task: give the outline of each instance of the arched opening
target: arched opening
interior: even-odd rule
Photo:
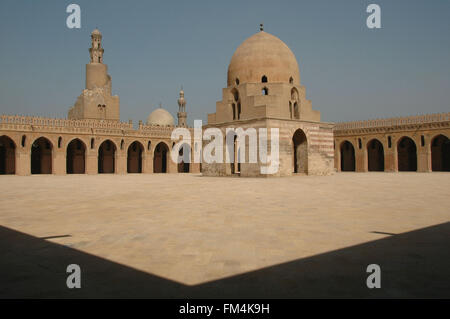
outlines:
[[[341,171],[355,171],[355,150],[351,142],[347,141],[345,141],[341,144],[340,151],[341,167]]]
[[[450,139],[443,135],[438,135],[434,137],[431,143],[432,170],[433,171],[450,171]]]
[[[289,83],[292,84],[293,84],[293,77],[290,77],[289,79]]]
[[[291,98],[290,105],[293,105],[293,109],[291,112],[291,118],[298,119],[300,118],[299,105],[299,96],[298,92],[296,88],[292,88],[291,91]],[[290,108],[291,110],[291,107]]]
[[[182,157],[182,161],[179,163],[178,164],[178,173],[189,173],[190,165],[191,149],[189,145],[185,143],[180,148],[179,152],[179,156]]]
[[[301,129],[297,129],[294,134],[292,139],[293,143],[293,161],[294,165],[293,170],[294,173],[308,173],[308,156],[307,139],[305,133]]]
[[[397,147],[398,161],[398,171],[417,171],[417,150],[415,142],[411,138],[407,137],[404,137],[399,140]]]
[[[31,174],[52,174],[52,145],[50,141],[46,138],[40,137],[33,142],[31,148]]]
[[[238,101],[239,99],[239,92],[238,90],[234,88],[235,89],[232,89],[231,93],[232,93],[234,101]]]
[[[268,81],[267,77],[264,75],[263,75],[261,79],[262,84],[263,83],[267,83]]]
[[[235,79],[235,84],[238,85],[240,84],[238,83],[240,83],[238,78]]]
[[[299,95],[297,90],[296,88],[292,88],[291,91],[291,100],[297,101],[299,99]]]
[[[168,164],[167,166],[169,148],[168,147],[164,142],[160,142],[155,148],[153,160],[153,169],[154,173],[166,173]]]
[[[0,139],[0,174],[15,174],[15,151],[16,147],[15,144],[12,139],[6,136],[1,136]]]
[[[241,108],[240,101],[239,92],[237,89],[233,89],[231,92],[232,95],[234,100],[234,103],[232,103],[232,106],[233,120],[238,119],[240,119]]]
[[[62,144],[62,137],[59,137],[58,140],[58,148],[61,148]]]
[[[86,146],[82,141],[78,139],[74,139],[69,143],[67,147],[66,162],[66,170],[67,174],[85,174],[85,156]]]
[[[144,150],[144,148],[141,143],[137,142],[139,141],[135,141],[128,147],[127,158],[127,172],[130,173],[142,173],[142,154]]]
[[[262,95],[268,95],[269,91],[267,87],[264,87],[262,90]]]
[[[377,139],[373,139],[367,144],[368,166],[368,171],[384,171],[384,151],[382,143],[378,140]]]
[[[98,153],[98,173],[114,173],[115,171],[115,156],[116,148],[115,144],[111,141],[110,140],[106,140],[100,145]]]
[[[299,111],[298,104],[296,101],[294,104],[294,117],[295,119],[299,119]]]

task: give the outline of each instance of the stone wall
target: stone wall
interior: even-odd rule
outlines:
[[[47,168],[51,167],[50,173],[61,175],[67,174],[67,152],[70,141],[81,140],[85,152],[84,156],[85,174],[97,174],[99,170],[98,160],[100,147],[104,141],[110,141],[115,151],[112,158],[107,157],[104,163],[108,171],[114,165],[114,173],[121,174],[127,173],[128,159],[128,148],[137,141],[142,149],[142,173],[153,173],[153,160],[155,147],[160,143],[164,143],[168,149],[172,150],[173,142],[171,138],[171,132],[176,127],[165,127],[141,125],[135,130],[132,123],[128,123],[113,121],[57,119],[34,117],[1,115],[0,120],[0,137],[4,136],[12,140],[15,146],[14,153],[15,174],[22,175],[31,175],[31,152],[33,144],[41,137],[48,141],[50,148],[47,155],[41,159],[41,163],[44,167],[43,172],[47,173]],[[167,155],[167,173],[178,173],[177,163],[173,162]],[[196,173],[200,172],[200,163],[191,163],[190,172]],[[193,129],[189,129],[193,138]],[[51,161],[49,165],[43,162]]]
[[[435,138],[441,135],[445,138],[450,138],[450,113],[444,113],[440,114],[433,114],[385,119],[351,122],[337,123],[334,128],[335,150],[335,167],[339,172],[341,169],[342,154],[341,149],[344,142],[347,141],[354,147],[355,153],[355,170],[358,172],[365,172],[369,170],[369,154],[368,145],[374,140],[379,141],[382,146],[384,157],[384,171],[395,172],[400,170],[404,165],[406,153],[401,150],[406,139],[409,138],[414,142],[416,157],[417,171],[422,172],[432,172],[432,149],[431,145]]]

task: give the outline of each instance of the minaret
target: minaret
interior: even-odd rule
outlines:
[[[111,96],[111,77],[108,73],[107,65],[103,63],[103,56],[104,50],[102,47],[102,33],[96,28],[91,34],[91,47],[89,48],[90,60],[86,67],[86,86],[82,93],[77,99],[73,107],[69,108],[68,119],[86,119],[107,120],[120,121],[120,100],[117,95]]]
[[[91,59],[90,63],[102,63],[103,61],[103,56],[104,50],[101,45],[102,36],[101,32],[97,29],[95,29],[91,34],[91,42],[92,40],[91,48],[89,48],[90,55]]]
[[[91,34],[91,48],[89,48],[90,56],[90,63],[86,65],[86,89],[93,89],[97,87],[104,87],[108,83],[107,66],[103,62],[103,56],[104,50],[101,45],[102,36],[101,32],[96,28]]]
[[[179,107],[179,112],[177,113],[178,121],[178,126],[180,127],[184,127],[188,126],[186,124],[187,114],[185,110],[186,101],[184,98],[184,92],[182,88],[181,89],[179,95],[178,103]]]

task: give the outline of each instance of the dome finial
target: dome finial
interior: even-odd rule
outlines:
[[[260,31],[264,31],[264,27],[262,23],[260,25]]]

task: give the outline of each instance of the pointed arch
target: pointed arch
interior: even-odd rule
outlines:
[[[292,138],[293,148],[293,173],[308,173],[308,151],[307,138],[305,132],[301,129],[297,129],[294,134]]]
[[[68,145],[66,151],[66,174],[85,174],[85,167],[86,147],[85,143],[81,140],[75,137]]]
[[[397,147],[398,171],[417,171],[417,148],[415,142],[409,137],[405,136],[398,140]]]
[[[103,141],[100,146],[98,150],[98,173],[114,173],[115,171],[115,157],[117,148],[116,147],[115,143],[108,139],[104,141]]]
[[[300,100],[299,99],[299,95],[298,91],[294,86],[291,90],[291,100],[296,101]]]
[[[162,142],[159,142],[156,146],[154,150],[153,163],[153,169],[154,173],[167,173],[168,164],[169,156],[169,147],[166,143]]]
[[[31,148],[31,174],[51,174],[52,172],[53,149],[53,145],[50,140],[44,137],[39,137],[32,143]]]
[[[373,139],[367,143],[367,151],[368,167],[368,171],[384,171],[384,149],[382,143],[377,139]]]
[[[9,137],[5,135],[0,136],[0,174],[15,174],[15,157],[16,145],[13,140]]]
[[[127,172],[130,173],[142,173],[142,155],[144,151],[144,147],[139,141],[135,141],[129,145],[127,152]]]
[[[355,149],[352,143],[346,140],[341,143],[340,148],[341,172],[342,171],[355,171],[356,166],[355,163]]]
[[[450,140],[446,135],[439,134],[432,139],[431,144],[432,171],[450,171]]]

